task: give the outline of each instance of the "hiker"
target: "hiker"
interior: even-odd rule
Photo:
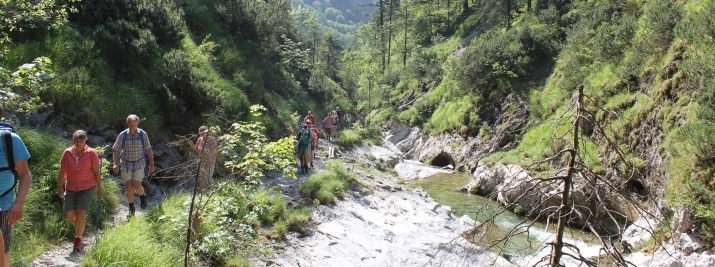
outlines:
[[[300,160],[301,170],[301,174],[308,174],[308,164],[310,161],[311,144],[312,134],[307,125],[307,122],[302,127],[297,136],[298,143],[297,144],[297,153]]]
[[[304,121],[308,121],[309,123],[309,125],[307,126],[312,127],[315,123],[315,117],[310,110],[309,112],[308,110],[308,115],[306,115]]]
[[[346,124],[346,129],[349,128],[350,128],[351,124],[353,119],[352,116],[349,112],[346,112],[344,116],[344,120]]]
[[[332,140],[332,131],[333,119],[332,112],[329,112],[327,116],[323,119],[324,129],[325,127],[325,133],[329,141]]]
[[[342,112],[339,107],[336,107],[335,111],[334,111],[337,115],[337,119],[335,123],[337,123],[339,126],[342,126]],[[336,131],[338,130],[337,128]],[[339,127],[341,128],[343,127]]]
[[[360,111],[359,115],[358,116],[358,123],[362,125],[364,125],[365,121],[365,116],[363,112],[364,111]]]
[[[318,147],[319,140],[319,136],[320,132],[317,127],[316,128],[314,125],[310,127],[310,129],[312,136],[311,142],[310,159],[310,168],[312,169],[314,168],[313,159],[314,161],[316,151]]]
[[[102,188],[99,164],[99,158],[96,152],[86,144],[87,138],[87,133],[82,130],[76,130],[73,135],[73,145],[64,150],[60,162],[58,190],[58,196],[64,199],[64,215],[74,226],[74,240],[73,251],[78,252],[82,250],[83,246],[81,241],[86,223],[85,218],[95,192],[98,198],[102,198]]]
[[[141,183],[144,177],[144,170],[148,160],[148,173],[154,173],[154,165],[153,154],[147,133],[138,127],[139,119],[136,115],[132,114],[126,118],[128,128],[121,132],[118,136],[113,146],[113,173],[119,173],[121,169],[122,180],[126,182],[126,196],[129,207],[130,215],[134,215],[135,210],[134,201],[134,190],[139,196],[141,201],[140,208],[145,210],[147,206],[146,196]]]
[[[32,178],[29,170],[28,163],[30,155],[22,139],[14,132],[14,128],[10,124],[2,123],[0,129],[3,134],[0,143],[3,149],[0,153],[0,166],[7,166],[5,167],[0,167],[0,229],[2,233],[4,250],[4,266],[10,266],[10,249],[12,241],[12,226],[22,219],[24,210],[24,206]],[[0,105],[0,119],[4,116],[3,109]],[[19,184],[17,192],[14,190],[19,179]]]
[[[331,137],[334,138],[335,138],[338,128],[339,120],[339,116],[336,110],[333,110],[332,113],[332,120]]]
[[[212,176],[215,170],[215,166],[218,149],[217,140],[212,136],[208,136],[209,129],[206,125],[199,128],[199,137],[195,145],[190,139],[189,142],[192,149],[198,153],[202,153],[198,179],[200,191],[204,191],[209,186],[213,185],[214,183]]]

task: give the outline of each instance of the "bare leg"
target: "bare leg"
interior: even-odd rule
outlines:
[[[75,210],[76,216],[74,221],[75,229],[75,236],[78,237],[82,237],[86,225],[86,221],[85,219],[87,211],[81,210],[77,209],[79,210]]]
[[[132,180],[133,184],[133,187],[135,191],[136,191],[139,196],[144,195],[144,190],[141,181]]]
[[[67,219],[72,223],[74,224],[75,223],[76,217],[75,211],[69,211],[64,214]]]
[[[127,202],[130,203],[134,203],[134,189],[133,184],[134,186],[133,180],[130,180],[126,181],[126,192]]]

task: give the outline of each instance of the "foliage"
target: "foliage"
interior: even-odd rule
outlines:
[[[281,171],[285,176],[295,177],[295,160],[293,152],[293,147],[294,138],[290,137],[282,138],[276,141],[270,142],[264,133],[266,128],[259,122],[235,122],[229,130],[229,133],[219,136],[219,142],[223,143],[220,149],[220,153],[229,157],[225,164],[227,168],[236,170],[242,173],[247,183],[256,184],[260,183],[260,179],[266,171]],[[259,105],[255,105],[251,107],[252,116],[256,118],[260,117],[265,108]]]
[[[35,29],[50,28],[57,27],[66,21],[67,15],[67,8],[63,5],[57,5],[56,1],[48,0],[39,0],[35,1],[27,0],[0,0],[0,44],[11,42],[11,35],[14,35]]]

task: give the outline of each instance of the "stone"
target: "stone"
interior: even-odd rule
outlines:
[[[429,177],[438,173],[451,173],[451,171],[439,169],[416,161],[408,160],[404,160],[397,164],[394,168],[400,178],[407,180],[417,179]]]
[[[688,255],[692,253],[701,251],[706,248],[707,244],[699,238],[695,236],[684,233],[680,233],[677,237],[680,247],[685,254]]]
[[[465,186],[466,191],[470,193],[485,196],[492,194],[496,190],[497,186],[503,182],[503,176],[498,176],[491,172],[486,164],[479,162],[473,174],[473,179],[469,184]]]
[[[632,247],[640,247],[651,238],[655,228],[657,226],[658,222],[654,220],[650,220],[646,218],[642,217],[626,228],[621,237],[621,241],[626,243]]]
[[[691,208],[682,207],[675,212],[673,219],[673,228],[676,233],[687,233],[691,232],[695,225],[693,217],[694,213]]]

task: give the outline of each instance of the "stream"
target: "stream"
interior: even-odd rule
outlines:
[[[469,183],[472,178],[471,173],[454,173],[440,173],[426,178],[415,180],[411,183],[424,188],[436,202],[452,208],[452,213],[459,217],[467,215],[476,220],[482,222],[486,220],[492,215],[503,209],[496,201],[491,201],[487,198],[461,191],[461,187]],[[510,240],[506,245],[500,244],[500,247],[492,248],[492,252],[509,255],[513,260],[520,264],[527,264],[532,263],[550,252],[550,248],[546,243],[552,241],[555,236],[555,221],[547,228],[546,223],[535,223],[529,230],[528,234],[520,234]],[[564,242],[574,244],[580,249],[582,254],[588,256],[597,255],[601,247],[598,238],[592,235],[567,227]],[[524,218],[509,211],[505,211],[496,217],[496,227],[491,228],[486,238],[489,242],[504,236],[514,227],[524,223]]]

